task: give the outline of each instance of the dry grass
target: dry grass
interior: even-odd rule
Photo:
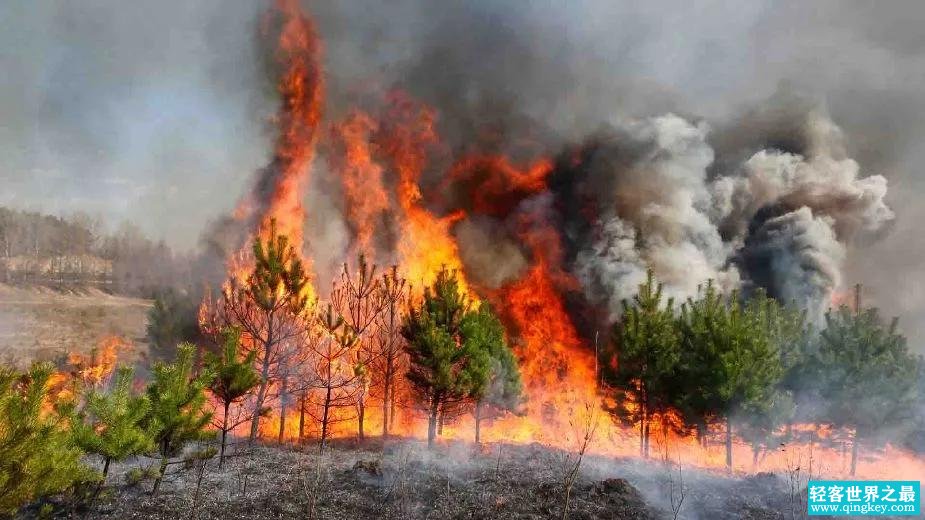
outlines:
[[[135,345],[134,353],[121,361],[130,362],[135,360],[131,357],[144,354],[146,316],[152,302],[146,300],[113,296],[94,289],[79,291],[62,291],[38,287],[16,287],[0,284],[0,357],[5,361],[11,360],[20,366],[37,359],[44,360],[54,359],[66,352],[86,353],[107,336],[120,336]]]

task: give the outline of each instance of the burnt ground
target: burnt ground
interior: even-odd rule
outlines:
[[[197,498],[197,470],[180,464],[171,465],[168,476],[158,495],[151,496],[151,481],[126,484],[126,474],[131,467],[153,466],[154,460],[140,460],[113,468],[106,489],[89,510],[60,513],[59,517],[99,519],[279,519],[529,519],[562,518],[565,501],[565,478],[573,455],[539,446],[487,445],[479,449],[464,443],[442,444],[431,451],[420,441],[398,440],[385,443],[375,440],[359,445],[354,442],[337,442],[321,456],[317,446],[239,448],[220,471],[216,459],[207,463]],[[678,469],[655,461],[621,460],[587,456],[570,493],[568,519],[672,519],[683,478],[684,499],[676,518],[710,520],[803,518],[800,485],[791,495],[788,477],[768,474],[733,477],[713,472],[683,468],[679,480]],[[25,512],[23,518],[35,517],[35,512]]]

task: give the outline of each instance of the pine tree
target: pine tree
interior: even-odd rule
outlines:
[[[276,234],[276,221],[271,219],[266,241],[257,236],[253,245],[254,267],[243,284],[233,280],[229,288],[224,291],[221,305],[214,310],[215,316],[208,316],[212,328],[219,330],[228,326],[239,327],[249,340],[245,343],[257,352],[256,363],[259,369],[260,377],[250,429],[249,441],[253,442],[257,438],[261,418],[264,414],[272,382],[291,368],[287,364],[291,359],[300,337],[305,331],[305,318],[314,312],[314,300],[310,295],[310,280],[294,247],[290,245],[287,236]]]
[[[776,446],[788,440],[790,433],[789,426],[794,419],[796,408],[795,396],[802,386],[801,378],[810,352],[812,333],[806,321],[806,313],[789,305],[785,305],[768,296],[763,290],[759,289],[747,301],[749,311],[761,325],[770,343],[778,353],[781,369],[781,376],[778,382],[767,396],[767,405],[754,410],[743,417],[739,434],[753,444],[753,463],[757,464],[761,450]],[[789,425],[781,436],[779,428],[783,425]]]
[[[191,295],[168,288],[160,291],[155,295],[153,304],[147,315],[146,333],[150,347],[150,352],[159,358],[171,356],[177,344],[186,341],[195,342],[200,340],[201,336],[197,310],[199,302],[195,301]]]
[[[612,347],[604,350],[602,369],[603,380],[613,392],[613,406],[609,408],[610,413],[630,424],[638,424],[640,429],[640,455],[648,458],[650,423],[655,416],[664,414],[672,401],[673,382],[677,379],[678,364],[680,360],[680,335],[674,313],[672,299],[663,300],[661,284],[656,283],[653,272],[649,269],[645,283],[641,284],[632,302],[623,300],[623,318],[614,326]]]
[[[837,310],[827,313],[818,352],[819,372],[822,376],[821,394],[828,404],[827,421],[837,427],[846,427],[853,430],[851,474],[855,474],[860,443],[874,435],[884,425],[896,425],[909,414],[915,400],[915,384],[919,361],[909,353],[905,338],[897,331],[897,319],[884,326],[876,309],[859,309],[855,312],[843,305]]]
[[[65,414],[54,413],[51,409],[57,403],[49,402],[48,388],[54,367],[46,363],[38,363],[33,365],[27,373],[21,374],[9,368],[0,368],[0,514],[12,514],[22,506],[34,500],[69,490],[79,483],[93,482],[100,476],[81,462],[83,453],[70,433]]]
[[[154,441],[151,432],[142,425],[150,410],[150,402],[147,396],[135,395],[132,390],[134,371],[133,367],[119,367],[108,392],[91,391],[86,395],[86,405],[73,416],[72,426],[77,443],[87,453],[100,456],[104,462],[102,472],[104,480],[108,474],[111,462],[124,460],[131,456],[151,452],[154,448]]]
[[[256,358],[256,352],[252,351],[241,357],[241,341],[240,330],[235,328],[226,328],[223,332],[223,348],[221,356],[208,355],[207,362],[214,377],[208,388],[210,392],[221,405],[223,412],[220,426],[221,438],[219,457],[219,467],[223,467],[226,445],[227,433],[238,425],[241,421],[229,421],[229,415],[232,404],[238,403],[251,393],[260,382],[260,375],[254,368],[254,362]]]
[[[474,403],[475,433],[475,442],[480,443],[480,426],[486,412],[516,411],[522,400],[522,387],[518,364],[513,352],[507,343],[503,326],[488,304],[483,302],[476,310],[467,311],[460,322],[460,334],[463,349],[469,354],[473,381],[469,396]]]
[[[732,462],[733,418],[742,414],[766,413],[774,400],[774,390],[780,379],[781,371],[779,354],[769,338],[760,313],[740,301],[736,292],[726,301],[710,282],[697,300],[689,299],[682,307],[680,322],[682,345],[679,379],[685,385],[677,400],[678,407],[701,425],[715,419],[723,419],[726,429],[726,464],[731,470]]]
[[[434,446],[439,415],[471,398],[474,391],[488,376],[486,363],[474,361],[472,353],[465,348],[460,332],[460,326],[467,309],[465,298],[460,292],[455,273],[444,269],[439,272],[433,285],[425,289],[423,299],[419,306],[411,306],[400,330],[406,341],[405,349],[409,357],[408,380],[417,397],[426,407],[428,415],[428,446]]]
[[[180,453],[187,442],[206,439],[212,434],[204,430],[211,420],[212,414],[205,409],[207,401],[204,391],[213,379],[213,375],[207,370],[196,374],[194,370],[195,345],[182,343],[177,349],[176,360],[172,363],[156,363],[152,370],[152,380],[147,388],[146,394],[151,404],[149,413],[145,421],[145,426],[153,432],[161,460],[158,474],[151,494],[157,493],[164,476],[169,458]]]

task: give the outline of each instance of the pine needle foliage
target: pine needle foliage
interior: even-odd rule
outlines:
[[[24,505],[41,498],[68,491],[79,484],[91,482],[99,478],[98,474],[82,463],[83,453],[71,435],[65,416],[54,412],[48,390],[53,371],[52,365],[47,363],[36,363],[24,374],[9,368],[0,368],[0,515],[11,515]]]
[[[155,363],[152,372],[152,379],[147,388],[146,394],[150,402],[150,410],[144,425],[151,430],[161,458],[159,476],[155,481],[152,493],[156,493],[164,476],[169,458],[178,455],[188,442],[205,439],[213,435],[204,428],[210,423],[212,415],[206,408],[207,400],[204,391],[213,379],[212,373],[207,369],[197,374],[194,369],[195,346],[187,342],[178,346],[176,360],[172,363]]]
[[[207,356],[207,363],[214,376],[208,388],[210,392],[223,408],[221,428],[220,468],[223,464],[228,430],[234,426],[229,424],[229,411],[232,404],[239,402],[249,395],[260,382],[260,374],[254,369],[254,365],[257,352],[252,350],[242,357],[241,338],[240,328],[228,328],[223,331],[223,348],[220,356],[211,355]]]
[[[152,432],[143,424],[151,408],[150,400],[144,395],[136,395],[132,389],[134,371],[133,367],[119,367],[108,392],[90,390],[86,396],[86,403],[80,411],[73,415],[72,427],[76,442],[86,453],[100,456],[103,461],[103,477],[107,476],[111,462],[124,460],[131,456],[153,452],[155,447]]]

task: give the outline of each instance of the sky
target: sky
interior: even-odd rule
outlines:
[[[483,0],[439,2],[424,0],[313,0],[304,4],[316,17],[325,42],[325,65],[329,80],[329,112],[335,113],[347,92],[371,82],[384,84],[401,79],[433,83],[433,93],[465,97],[465,86],[484,84],[515,99],[565,137],[629,115],[652,115],[672,111],[719,126],[782,89],[794,89],[824,108],[845,132],[850,154],[858,159],[864,173],[886,175],[890,184],[888,199],[898,217],[890,232],[876,241],[852,245],[846,274],[866,284],[871,301],[905,320],[914,338],[925,340],[925,244],[919,232],[925,209],[919,202],[925,183],[921,165],[925,159],[925,31],[920,30],[925,3],[914,1],[868,2],[840,0],[794,1],[739,1]],[[85,211],[112,223],[128,220],[178,249],[195,250],[206,223],[230,210],[248,187],[248,179],[268,158],[273,97],[261,60],[256,27],[265,1],[226,0],[135,2],[112,0],[0,2],[0,204],[60,214]],[[455,67],[472,71],[460,76]]]

